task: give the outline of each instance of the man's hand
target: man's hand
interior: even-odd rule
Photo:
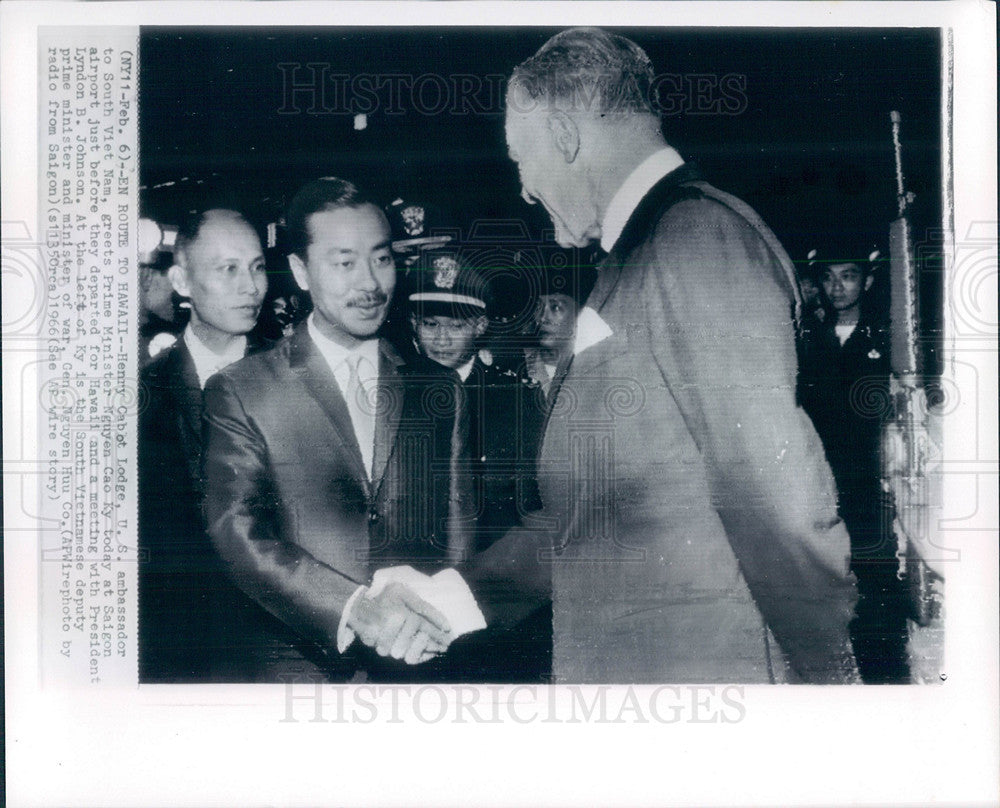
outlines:
[[[347,621],[348,627],[354,631],[364,644],[374,648],[378,654],[404,660],[409,664],[423,662],[446,650],[453,639],[449,622],[439,610],[415,594],[402,582],[390,582],[370,597],[368,592],[356,600]]]

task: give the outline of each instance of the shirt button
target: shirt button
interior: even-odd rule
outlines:
[[[379,521],[381,515],[375,510],[369,512],[368,519],[369,517],[369,522],[373,524]]]

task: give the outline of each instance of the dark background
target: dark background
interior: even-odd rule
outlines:
[[[313,29],[143,29],[140,52],[140,136],[143,214],[170,224],[221,190],[235,195],[263,223],[275,221],[299,184],[319,176],[340,175],[374,189],[388,202],[397,197],[440,204],[466,235],[477,220],[521,219],[531,241],[551,239],[543,211],[520,201],[516,169],[505,154],[501,81],[558,29],[541,28]],[[931,355],[928,370],[936,372],[942,305],[938,251],[941,223],[941,55],[938,29],[620,29],[648,52],[658,73],[683,76],[679,94],[665,101],[664,133],[686,159],[698,162],[709,181],[751,203],[799,263],[812,247],[849,256],[878,245],[888,252],[888,224],[896,215],[896,190],[889,111],[895,109],[902,114],[903,165],[908,189],[917,195],[910,213],[920,266],[922,331]],[[288,80],[309,85],[322,68],[331,76],[471,76],[484,84],[463,113],[457,103],[437,104],[436,84],[425,80],[423,105],[410,92],[336,95],[336,82],[327,80],[328,97],[289,93]],[[351,103],[372,105],[364,131],[354,131]],[[746,77],[742,92],[732,93],[734,77]]]

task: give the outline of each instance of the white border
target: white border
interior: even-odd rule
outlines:
[[[7,714],[7,786],[10,805],[467,805],[860,804],[865,805],[996,804],[1000,762],[997,642],[996,342],[960,336],[952,310],[969,302],[961,270],[970,264],[969,229],[981,224],[996,234],[996,77],[995,4],[987,2],[791,3],[339,3],[35,3],[1,3],[3,221],[26,221],[36,237],[36,26],[240,24],[354,25],[561,25],[565,24],[951,27],[954,31],[954,219],[957,246],[947,291],[949,370],[964,384],[960,371],[971,366],[975,375],[957,412],[945,423],[946,507],[963,560],[948,570],[948,681],[938,688],[746,688],[746,720],[733,725],[581,724],[355,724],[278,723],[285,711],[282,689],[253,687],[150,687],[112,691],[42,691],[38,685],[36,556],[19,503],[30,500],[32,479],[23,475],[36,447],[32,378],[4,342],[5,545]],[[987,277],[975,300],[982,313],[997,312],[995,285]],[[970,417],[989,444],[969,445]],[[5,315],[17,304],[4,296]]]

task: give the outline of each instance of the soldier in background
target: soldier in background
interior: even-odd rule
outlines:
[[[533,383],[539,385],[546,396],[561,363],[567,362],[573,353],[577,319],[581,308],[594,284],[595,270],[589,267],[583,268],[568,267],[548,270],[541,277],[542,289],[535,307],[534,323],[537,346],[525,350],[526,373]]]
[[[805,268],[797,267],[797,276],[802,297],[802,313],[804,318],[814,318],[820,321],[824,320],[826,316],[826,307],[828,303],[823,292],[821,279],[818,275],[817,252],[814,248],[807,255],[808,262]]]
[[[415,344],[422,356],[457,373],[465,389],[469,426],[469,448],[477,498],[476,549],[482,550],[538,506],[534,469],[543,413],[524,379],[494,363],[492,352],[480,345],[488,329],[490,290],[481,273],[455,249],[425,250],[411,272],[407,301]]]
[[[406,299],[406,291],[411,283],[411,274],[423,251],[443,247],[457,238],[460,231],[441,208],[430,203],[397,198],[383,209],[390,224],[392,251],[396,261],[397,271],[396,289],[383,330],[386,336],[396,347],[407,362],[411,362],[420,355],[414,343],[409,318],[409,309]]]
[[[814,312],[804,317],[800,350],[800,399],[818,431],[837,484],[840,514],[851,537],[852,568],[858,580],[859,600],[850,632],[862,679],[867,683],[904,683],[909,681],[906,647],[906,600],[897,574],[896,541],[892,528],[892,507],[882,489],[880,448],[883,426],[891,416],[889,337],[887,321],[875,310],[873,292],[881,254],[861,248],[847,255],[810,253],[816,277],[822,289],[827,313],[822,320]]]
[[[531,519],[530,514],[541,507],[535,472],[539,438],[543,427],[544,402],[528,379],[495,363],[490,349],[479,347],[489,328],[490,288],[480,271],[457,248],[423,250],[409,274],[407,300],[414,343],[423,357],[457,374],[463,385],[468,426],[468,441],[471,477],[474,491],[475,550],[480,553],[512,527]],[[450,669],[470,681],[545,681],[551,670],[551,606],[543,606],[511,631],[487,631],[445,656],[452,664]]]

